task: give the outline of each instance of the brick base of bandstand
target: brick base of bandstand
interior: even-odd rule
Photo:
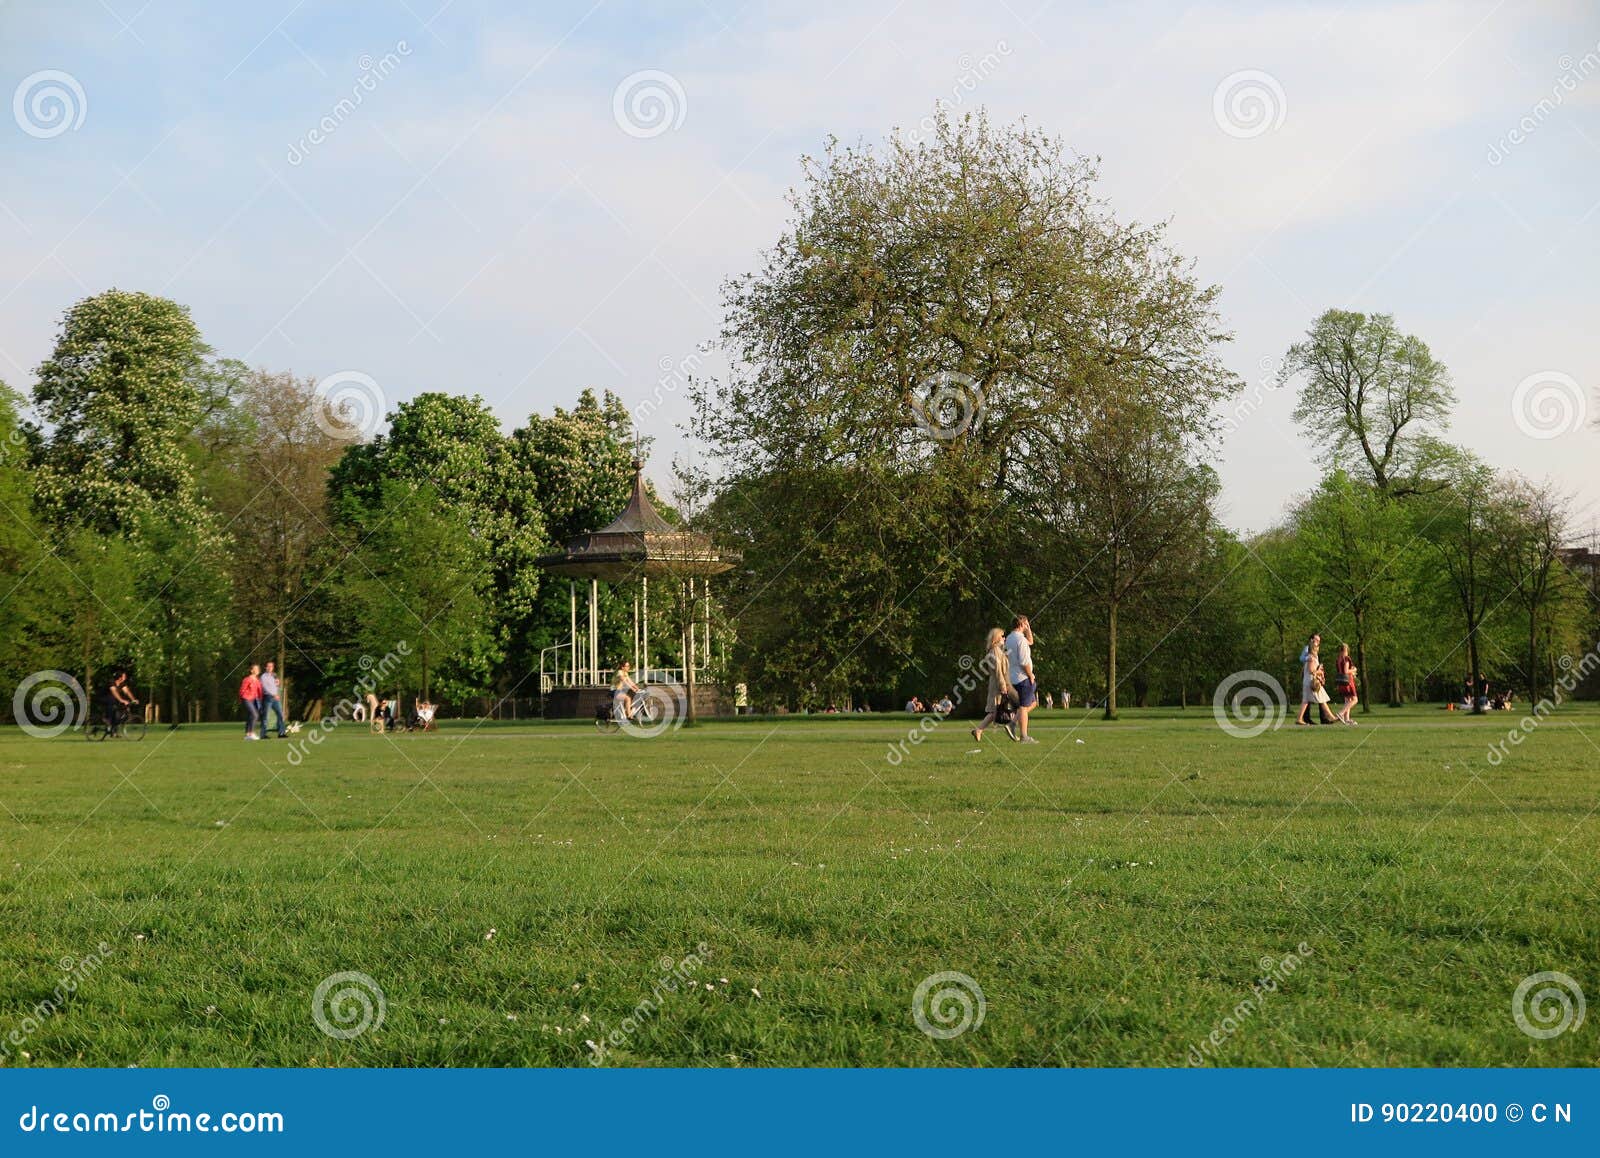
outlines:
[[[609,686],[556,688],[545,694],[542,703],[542,717],[548,719],[594,718],[601,707],[610,705],[612,696]],[[696,684],[693,704],[698,718],[732,714],[732,698],[720,685]],[[650,685],[646,687],[662,687],[665,694],[683,696],[688,690],[681,685]]]

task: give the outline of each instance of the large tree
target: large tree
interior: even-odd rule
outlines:
[[[1447,369],[1420,338],[1400,332],[1391,315],[1329,309],[1316,320],[1304,338],[1290,347],[1281,368],[1280,379],[1300,381],[1300,395],[1293,415],[1317,449],[1318,460],[1332,467],[1360,465],[1380,491],[1401,496],[1427,487],[1448,456],[1440,438],[1447,426],[1455,398]]]
[[[1491,468],[1467,454],[1460,454],[1452,464],[1447,483],[1413,513],[1421,523],[1417,535],[1431,548],[1432,556],[1439,566],[1437,579],[1447,600],[1458,613],[1459,638],[1446,652],[1445,660],[1464,647],[1468,680],[1475,681],[1483,675],[1481,642],[1487,618],[1500,602],[1500,585],[1493,561],[1496,482]]]
[[[806,159],[791,221],[758,270],[727,284],[724,339],[737,367],[725,382],[695,382],[701,430],[726,473],[721,510],[748,534],[742,590],[751,602],[795,593],[790,568],[799,565],[831,629],[807,619],[773,642],[805,663],[807,681],[828,682],[879,639],[886,644],[871,672],[882,690],[915,672],[924,687],[977,645],[983,627],[1017,604],[1007,543],[1039,457],[1051,451],[1078,395],[1137,388],[1202,408],[1233,383],[1218,361],[1215,289],[1199,286],[1157,229],[1118,221],[1094,191],[1095,167],[1028,125],[995,127],[982,116],[940,116],[930,139],[918,145],[893,137],[882,150],[831,144],[822,159]]]
[[[245,375],[239,385],[236,410],[240,420],[224,456],[229,469],[217,484],[217,503],[234,541],[232,576],[239,623],[249,655],[265,644],[284,676],[283,701],[287,712],[290,701],[289,672],[301,655],[318,653],[326,642],[297,636],[308,594],[306,579],[317,548],[331,532],[327,493],[327,474],[349,445],[318,422],[315,381],[259,370]]]
[[[33,483],[25,434],[19,418],[20,398],[0,381],[0,683],[10,687],[34,668],[27,657],[18,654],[26,645],[40,609],[37,584],[31,582],[43,559],[44,551],[32,506]]]
[[[329,494],[337,515],[354,508],[378,525],[384,519],[406,519],[417,503],[403,498],[407,489],[389,486],[397,481],[414,491],[427,487],[434,503],[458,516],[470,533],[468,542],[488,563],[495,578],[485,604],[496,652],[503,652],[513,627],[532,612],[541,577],[533,561],[545,545],[544,524],[531,483],[494,415],[482,398],[427,392],[399,405],[389,417],[389,431],[370,442],[351,446],[330,473]]]
[[[1537,484],[1516,476],[1505,479],[1489,516],[1489,561],[1509,599],[1524,616],[1526,656],[1524,675],[1528,682],[1530,700],[1537,701],[1540,693],[1539,641],[1541,628],[1582,603],[1581,588],[1576,588],[1560,558],[1568,545],[1569,501],[1550,484]]]
[[[147,513],[200,525],[207,520],[197,491],[190,449],[195,431],[208,413],[208,392],[216,376],[207,347],[185,308],[169,300],[144,293],[111,290],[78,302],[67,312],[52,356],[40,366],[33,396],[35,407],[47,431],[39,452],[36,498],[46,522],[55,527],[86,526],[104,532],[127,532]]]
[[[146,675],[167,689],[174,724],[178,713],[177,690],[220,644],[211,596],[225,567],[227,543],[200,480],[211,458],[205,450],[206,430],[231,422],[232,394],[240,366],[215,360],[185,308],[163,297],[114,289],[79,301],[66,313],[52,356],[40,366],[32,397],[44,430],[38,441],[35,498],[42,520],[59,542],[79,529],[127,539],[141,595],[150,613],[122,619],[147,625],[156,635],[138,646],[160,666]]]

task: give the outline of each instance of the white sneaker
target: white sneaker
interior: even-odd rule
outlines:
[[[1040,742],[1035,738],[1030,735],[1021,737],[1020,742],[1030,744],[1036,744]]]

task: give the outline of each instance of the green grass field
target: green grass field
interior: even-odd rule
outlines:
[[[233,726],[153,732],[142,744],[0,737],[0,1065],[584,1065],[596,1059],[615,1065],[1185,1065],[1196,1055],[1209,1065],[1576,1065],[1600,1062],[1600,1015],[1546,1040],[1524,1034],[1513,1017],[1513,993],[1527,975],[1559,970],[1600,998],[1600,709],[1564,707],[1494,767],[1486,752],[1517,719],[1378,709],[1363,728],[1283,729],[1245,740],[1223,733],[1206,710],[1130,712],[1116,725],[1056,711],[1036,718],[1037,747],[988,738],[978,754],[962,723],[946,723],[892,764],[887,754],[914,722],[906,717],[723,721],[649,740],[596,734],[592,724],[444,725],[440,734],[375,737],[346,724],[291,767],[286,743],[244,743]],[[920,1031],[911,1006],[920,981],[945,970],[967,974],[983,989],[983,1021],[946,1040]],[[312,1014],[318,983],[345,970],[367,974],[382,991],[383,1020],[353,1038],[329,1037]],[[357,1005],[335,1001],[330,1025],[353,1028]]]

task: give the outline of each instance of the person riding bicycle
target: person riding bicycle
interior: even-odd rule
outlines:
[[[634,697],[639,694],[640,688],[631,678],[629,661],[624,661],[617,666],[612,683],[613,711],[614,717],[620,721],[629,719],[633,709]]]
[[[128,684],[128,676],[125,670],[117,669],[113,674],[101,699],[102,710],[109,730],[115,734],[129,716],[132,708],[140,703]]]

